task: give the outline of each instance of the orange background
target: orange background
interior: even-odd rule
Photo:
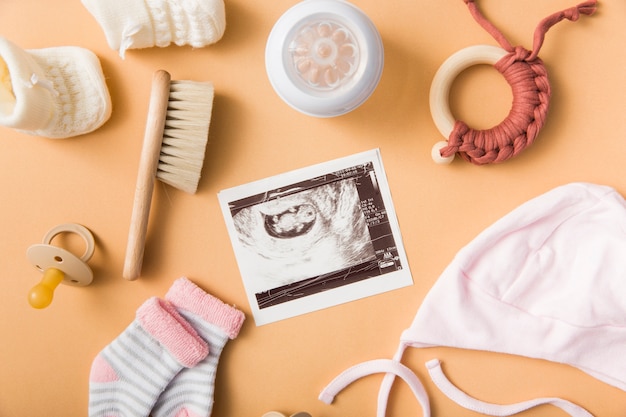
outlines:
[[[289,414],[305,410],[315,417],[374,416],[380,376],[371,376],[352,385],[330,407],[316,400],[320,390],[339,372],[360,361],[393,356],[402,330],[409,326],[424,296],[457,251],[486,227],[518,205],[554,187],[576,180],[611,185],[626,194],[626,1],[603,0],[596,15],[558,24],[549,31],[540,54],[550,72],[553,94],[548,121],[535,144],[518,157],[501,165],[478,167],[457,159],[451,166],[435,166],[430,157],[431,146],[441,138],[432,121],[428,106],[429,85],[437,69],[448,56],[465,46],[496,43],[473,21],[462,0],[354,0],[379,29],[385,46],[385,68],[379,87],[364,105],[344,116],[324,120],[302,115],[283,103],[269,85],[264,66],[264,44],[274,23],[295,1],[226,0],[227,30],[221,42],[202,49],[175,46],[128,51],[125,61],[107,46],[102,29],[78,0],[5,0],[0,3],[0,34],[26,49],[71,45],[88,48],[100,57],[114,106],[111,120],[92,134],[61,141],[35,137],[0,127],[0,265],[3,277],[0,301],[0,417],[87,415],[89,369],[94,356],[132,321],[136,309],[150,296],[163,296],[176,278],[185,274],[203,288],[249,314],[239,338],[229,343],[220,361],[213,416],[259,417],[271,409]],[[218,190],[377,147],[381,150],[414,281],[410,287],[260,327],[253,322],[217,198]],[[212,80],[217,90],[203,174],[197,195],[189,195],[159,183],[155,189],[142,278],[130,283],[121,276],[152,72],[160,67],[171,72],[174,79]],[[599,417],[624,415],[626,394],[567,366],[510,356],[445,348],[410,350],[405,361],[423,380],[430,395],[433,417],[476,415],[447,400],[426,378],[424,363],[435,356],[441,358],[451,379],[468,393],[488,402],[510,403],[540,396],[560,396],[582,405]],[[65,222],[82,223],[95,234],[98,247],[90,263],[96,276],[92,285],[86,288],[58,287],[53,305],[42,311],[29,307],[25,296],[42,275],[26,261],[26,248],[40,241],[49,228]],[[511,103],[510,87],[491,66],[476,66],[464,72],[454,83],[450,101],[454,114],[476,128],[487,128],[505,118]],[[533,30],[542,17],[575,4],[575,0],[480,0],[480,7],[513,43],[531,47]],[[419,406],[406,385],[397,383],[392,393],[388,416],[420,415]],[[566,415],[560,409],[546,405],[522,414],[530,417]],[[67,236],[57,242],[80,251],[81,242]]]

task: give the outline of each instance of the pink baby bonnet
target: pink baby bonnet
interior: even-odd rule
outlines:
[[[585,183],[572,183],[554,189],[523,204],[486,229],[458,253],[427,295],[410,327],[402,333],[400,346],[393,360],[377,360],[355,366],[337,377],[319,396],[328,404],[341,389],[359,377],[374,373],[387,373],[379,394],[378,417],[384,417],[389,391],[395,377],[399,376],[409,384],[424,409],[424,417],[429,415],[428,396],[416,375],[400,362],[406,347],[422,348],[440,346],[506,353],[571,365],[608,384],[626,391],[626,264],[626,202],[618,192],[610,187]],[[426,364],[433,381],[450,398],[465,407],[490,415],[510,415],[539,404],[551,403],[574,416],[590,416],[587,411],[567,401],[556,398],[543,398],[506,406],[483,403],[466,395],[448,381],[442,371],[438,360],[434,359]]]

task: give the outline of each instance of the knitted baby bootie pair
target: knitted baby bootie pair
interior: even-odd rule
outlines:
[[[175,281],[164,299],[150,298],[138,309],[135,320],[112,342],[99,353],[93,362],[90,375],[89,398],[89,417],[151,416],[156,417],[189,416],[206,417],[211,415],[214,393],[214,383],[219,357],[227,341],[236,338],[245,318],[242,312],[205,292],[185,277]]]
[[[42,49],[25,50],[0,36],[0,125],[30,134],[52,138],[64,138],[84,134],[95,130],[109,119],[111,112],[111,101],[99,60],[92,52],[83,48],[67,46]]]
[[[225,8],[223,0],[80,0],[101,26],[105,34],[107,42],[112,49],[119,51],[120,56],[124,58],[127,49],[138,49],[156,46],[165,47],[173,43],[179,46],[188,45],[197,48],[203,47],[216,42],[223,36],[225,29]]]
[[[0,125],[33,135],[51,138],[66,138],[85,134],[96,130],[110,118],[112,109],[111,100],[99,60],[90,50],[70,46],[25,50],[0,36]],[[81,0],[103,28],[109,45],[123,56],[128,48],[165,47],[171,43],[201,47],[217,42],[222,37],[225,30],[225,10],[223,0]]]

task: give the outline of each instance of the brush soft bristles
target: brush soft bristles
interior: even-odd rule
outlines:
[[[182,81],[172,80],[170,84],[170,93],[161,149],[157,171],[157,178],[161,181],[191,194],[195,193],[197,189],[205,156],[214,95],[213,83],[207,82]]]

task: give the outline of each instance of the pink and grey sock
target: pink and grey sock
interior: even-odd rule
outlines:
[[[92,365],[90,376],[89,399],[89,417],[148,416],[159,396],[174,377],[181,369],[195,366],[208,355],[208,345],[169,302],[154,297],[147,300],[137,311],[135,320],[112,342],[97,355]]]
[[[195,366],[181,371],[174,378],[159,398],[152,412],[152,417],[170,417],[174,416],[209,417],[213,408],[214,387],[219,358],[227,341],[236,338],[245,318],[244,314],[239,310],[224,303],[220,300],[204,291],[185,277],[177,279],[168,292],[165,298],[174,305],[179,312],[196,330],[209,346],[209,354]]]

